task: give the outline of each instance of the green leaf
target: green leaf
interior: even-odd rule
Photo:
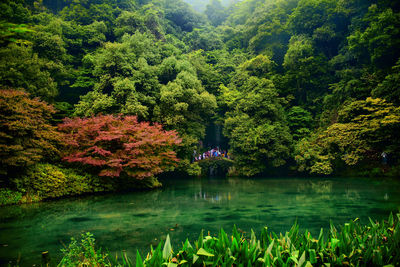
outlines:
[[[394,222],[393,217],[393,213],[391,212],[389,216],[388,222],[390,227],[392,226]]]
[[[204,240],[203,235],[203,231],[202,229],[198,239],[197,247],[198,249],[202,247],[203,245],[203,238]]]
[[[237,239],[235,240],[240,240],[241,238],[236,226],[237,225],[234,225],[232,233],[234,237],[235,238]]]
[[[372,227],[376,226],[375,225],[375,224],[371,218],[370,217],[368,218],[370,222]]]
[[[304,263],[306,258],[305,255],[305,250],[302,254],[302,255],[299,260],[298,262],[298,266],[301,267]]]
[[[309,249],[310,261],[312,264],[317,263],[316,254],[315,250],[313,249]]]
[[[136,267],[144,267],[142,259],[138,250],[137,249],[136,263]]]
[[[233,237],[232,241],[231,250],[237,252],[239,249],[239,247],[235,237]]]
[[[272,240],[271,244],[269,245],[267,249],[266,254],[269,254],[267,255],[271,254],[271,253],[274,243],[275,240]]]
[[[294,263],[298,264],[298,261],[296,257],[292,256],[289,258],[289,259],[293,261]]]
[[[199,257],[200,256],[194,255],[193,256],[193,264],[196,262]]]
[[[168,260],[170,256],[172,253],[172,247],[171,247],[169,235],[167,235],[167,236],[163,250],[163,258],[164,260]]]
[[[335,249],[339,243],[340,241],[340,240],[335,238],[331,238],[331,243],[332,249]]]
[[[256,239],[257,241],[256,236],[254,232],[252,228],[251,230],[251,239],[250,243],[251,245],[255,245],[256,243]]]
[[[296,259],[297,259],[299,255],[299,251],[297,250],[293,251],[292,251],[291,255],[294,257],[296,257]]]
[[[182,250],[185,251],[189,248],[191,248],[191,246],[187,238],[183,246]]]
[[[206,251],[205,249],[201,248],[197,251],[197,252],[196,254],[200,256],[214,257],[213,256],[215,255],[213,254],[212,254]]]

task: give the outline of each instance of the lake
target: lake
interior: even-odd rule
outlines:
[[[315,178],[229,178],[225,179],[209,178],[204,179],[188,178],[163,181],[164,187],[155,191],[89,196],[16,206],[0,207],[0,266],[11,261],[15,263],[19,257],[21,266],[31,266],[35,263],[40,263],[41,252],[48,250],[54,263],[61,258],[60,249],[69,244],[70,237],[79,238],[79,234],[90,231],[94,234],[98,245],[108,248],[112,255],[125,249],[132,258],[138,248],[142,253],[149,251],[150,244],[155,245],[169,234],[175,249],[187,238],[191,241],[196,240],[201,230],[210,231],[211,235],[216,234],[221,226],[229,233],[235,224],[245,234],[254,229],[258,234],[265,225],[274,232],[286,232],[297,219],[302,230],[309,229],[313,235],[317,235],[321,227],[327,228],[331,219],[337,226],[357,217],[366,224],[368,217],[379,220],[388,216],[391,211],[400,211],[400,181],[395,179],[347,178],[331,178],[327,179]]]

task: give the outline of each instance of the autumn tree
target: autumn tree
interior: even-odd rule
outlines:
[[[53,107],[37,99],[31,99],[28,94],[22,91],[7,89],[2,89],[0,92],[0,174],[11,175],[14,171],[18,171],[19,173],[27,167],[32,165],[46,158],[55,158],[59,153],[57,146],[61,139],[61,135],[57,132],[55,127],[50,125],[49,121],[54,111]]]
[[[69,147],[63,159],[68,162],[80,164],[90,169],[98,171],[100,176],[116,177],[127,176],[140,180],[151,178],[155,175],[168,170],[172,170],[178,161],[173,148],[180,145],[181,140],[175,131],[165,131],[160,124],[151,124],[147,122],[138,122],[136,116],[123,116],[102,115],[83,119],[79,118],[67,119],[58,126],[60,131],[65,133],[65,140]]]

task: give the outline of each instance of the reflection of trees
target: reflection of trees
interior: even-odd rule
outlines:
[[[226,181],[228,181],[229,185],[233,186],[237,188],[245,188],[254,187],[256,185],[256,181],[255,180],[239,178],[230,178]]]
[[[260,189],[260,183],[253,179],[237,178],[233,177],[220,180],[216,183],[217,187],[212,186],[214,179],[203,179],[201,183],[194,184],[192,185],[196,185],[195,190],[195,200],[203,199],[209,202],[216,203],[224,201],[228,201],[239,198],[238,194],[245,192],[258,192]],[[197,185],[201,184],[201,186]],[[225,190],[229,189],[229,191]],[[248,197],[251,198],[251,196]]]
[[[232,196],[230,192],[223,192],[225,193],[217,192],[208,192],[202,191],[200,190],[199,192],[195,194],[194,199],[195,197],[195,200],[201,199],[205,200],[209,202],[216,203],[224,201],[230,201],[232,198]]]
[[[328,194],[332,192],[332,182],[330,181],[320,181],[318,182],[311,182],[311,187],[313,192],[320,194]]]
[[[205,200],[212,203],[217,203],[229,201],[238,198],[238,193],[244,189],[247,191],[253,191],[257,184],[254,180],[239,178],[229,178],[220,180],[216,183],[217,187],[213,187],[211,183],[215,180],[209,179],[203,179],[200,183],[192,184],[195,191],[194,200]],[[229,188],[229,192],[225,190]]]
[[[296,196],[296,200],[298,201],[309,202],[315,202],[316,200],[317,199],[321,201],[331,200],[332,196],[331,194],[332,192],[333,183],[330,181],[318,181],[314,182],[310,181],[308,181],[304,183],[299,183],[297,186],[297,192],[302,194]],[[312,193],[313,197],[309,197]]]
[[[350,189],[346,189],[346,190],[343,196],[348,200],[355,201],[353,202],[360,200],[361,198],[359,194],[358,190]]]
[[[332,181],[319,181],[315,182],[309,181],[305,183],[299,183],[297,186],[297,192],[302,193],[310,193],[325,194],[329,194],[332,192],[332,188],[333,184]]]

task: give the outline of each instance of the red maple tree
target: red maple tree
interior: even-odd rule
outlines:
[[[125,116],[101,115],[96,117],[86,118],[66,118],[63,123],[58,126],[59,130],[65,133],[65,141],[68,146],[66,155],[63,159],[69,162],[80,163],[84,165],[99,168],[99,176],[119,177],[123,173],[135,178],[140,179],[151,177],[164,171],[172,169],[177,164],[178,160],[176,154],[173,150],[174,147],[180,145],[181,140],[175,131],[165,131],[160,124],[151,124],[147,122],[138,122],[136,116]]]

